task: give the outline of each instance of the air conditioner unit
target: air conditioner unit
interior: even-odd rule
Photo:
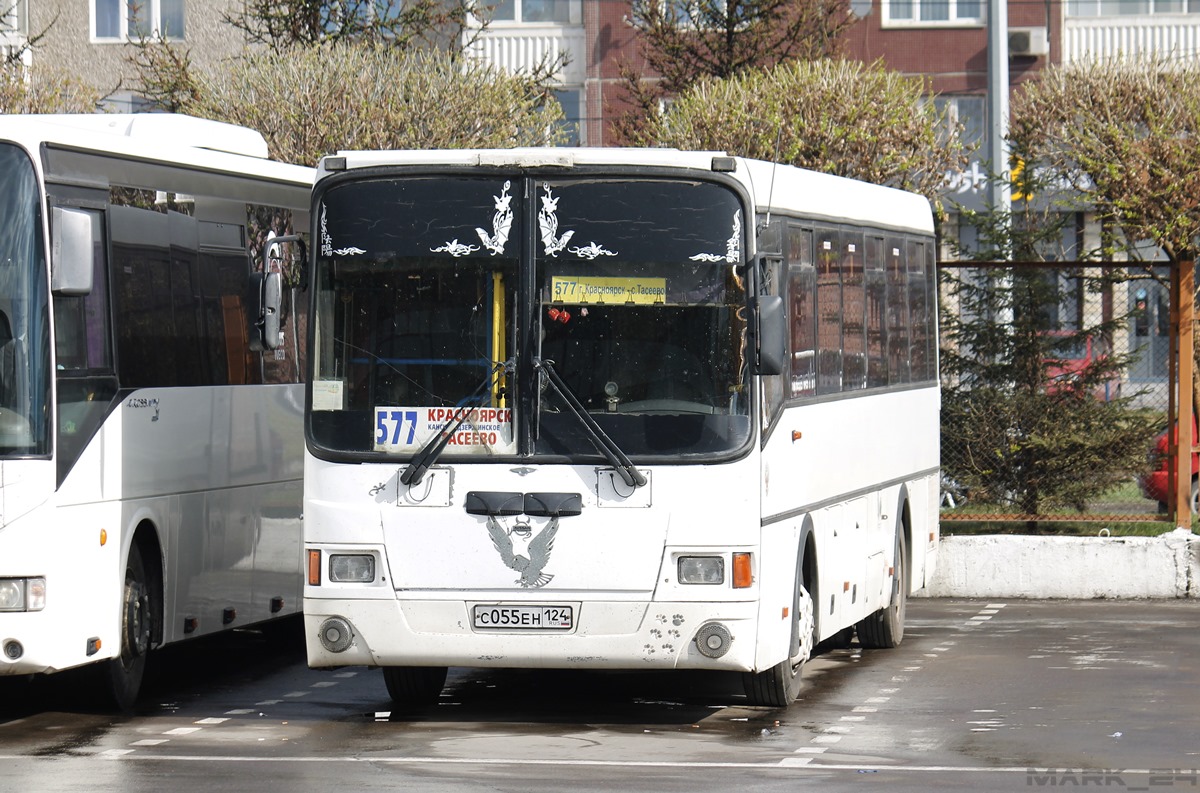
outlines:
[[[1025,27],[1021,28],[1010,28],[1008,36],[1009,57],[1030,56],[1043,56],[1049,54],[1049,45],[1046,27]]]

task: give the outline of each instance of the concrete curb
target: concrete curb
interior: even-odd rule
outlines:
[[[950,536],[941,538],[935,574],[916,596],[939,597],[1061,599],[1122,598],[1200,598],[1200,537],[1182,528],[1157,537],[1079,537],[1004,535]]]

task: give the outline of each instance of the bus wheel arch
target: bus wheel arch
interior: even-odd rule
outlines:
[[[801,531],[798,545],[791,610],[791,632],[789,644],[789,657],[765,671],[743,673],[743,687],[750,704],[773,707],[788,707],[797,699],[802,683],[802,670],[814,651],[819,634],[816,593],[818,587],[815,542],[811,517],[806,516]]]
[[[161,643],[163,631],[163,572],[161,546],[154,525],[144,520],[136,529],[124,561],[118,637],[120,644],[116,656],[100,664],[101,688],[106,703],[123,711],[129,711],[136,702],[145,675],[146,659],[151,649]]]

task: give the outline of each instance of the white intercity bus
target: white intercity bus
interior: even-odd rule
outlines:
[[[907,596],[932,574],[938,538],[939,447],[934,228],[929,202],[915,194],[709,151],[518,149],[509,151],[343,152],[321,161],[312,203],[310,371],[306,420],[304,613],[310,666],[380,666],[393,701],[434,702],[451,666],[633,670],[724,670],[741,676],[749,703],[784,707],[797,698],[801,668],[817,643],[856,632],[863,647],[891,647],[902,640]]]
[[[269,161],[263,136],[248,129],[182,115],[0,116],[0,675],[39,675],[95,663],[94,692],[122,709],[136,701],[149,650],[164,644],[300,612],[303,574],[301,540],[304,304],[293,296],[297,268],[260,258],[265,240],[307,227],[314,169]]]

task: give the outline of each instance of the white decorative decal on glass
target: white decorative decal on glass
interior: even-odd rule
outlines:
[[[540,198],[541,206],[538,215],[538,220],[541,238],[544,245],[546,255],[556,257],[558,253],[565,249],[574,232],[573,230],[565,232],[561,237],[557,237],[558,220],[556,214],[559,199],[552,196],[551,190],[548,184],[542,184],[546,194]]]
[[[333,248],[332,238],[327,229],[327,218],[325,205],[322,202],[321,211],[320,229],[321,245],[321,252],[323,256],[331,256],[335,254],[339,256],[356,255],[364,254],[366,251],[360,248],[352,246],[336,249]]]
[[[513,218],[513,213],[510,206],[512,197],[508,193],[511,185],[511,181],[505,181],[501,194],[493,197],[495,201],[495,213],[493,219],[493,231],[491,235],[483,229],[476,226],[476,231],[484,245],[493,255],[502,254],[508,238]]]
[[[589,260],[593,260],[600,256],[614,256],[617,254],[606,249],[594,242],[586,246],[570,248],[568,252]]]
[[[727,249],[725,255],[706,253],[701,253],[688,258],[693,261],[737,263],[740,259],[740,246],[741,228],[740,211],[735,211],[733,221],[733,232],[727,243]]]
[[[326,207],[322,201],[320,227],[321,239],[321,252],[323,256],[328,256],[332,255],[333,249],[332,241],[327,229],[327,220]]]
[[[479,246],[460,243],[457,238],[448,242],[441,246],[429,249],[433,252],[443,252],[448,253],[456,258],[467,255],[476,251],[481,250]]]
[[[557,233],[558,229],[557,206],[559,199],[553,196],[549,185],[544,183],[543,188],[546,194],[540,198],[542,205],[538,215],[539,228],[546,255],[555,257],[563,250],[585,259],[593,260],[600,256],[616,256],[615,252],[610,251],[594,241],[586,246],[579,246],[567,249],[567,245],[574,234],[574,230],[568,230],[560,237]]]

